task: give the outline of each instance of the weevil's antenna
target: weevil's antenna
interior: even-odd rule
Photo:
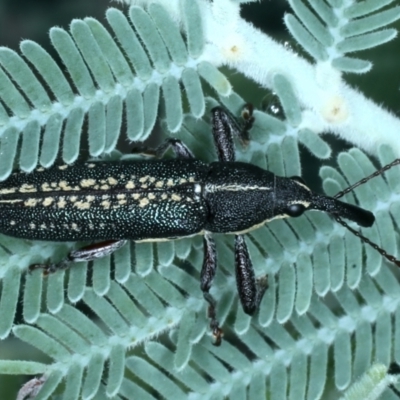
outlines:
[[[365,183],[371,179],[382,174],[394,166],[399,165],[400,163],[400,159],[395,159],[395,160],[380,169],[376,171],[372,174],[355,183],[342,191],[333,196],[336,200],[337,199],[343,196],[353,190],[357,187]]]
[[[391,262],[400,267],[400,261],[393,256],[394,255],[389,255],[388,253],[366,237],[361,234],[362,233],[352,228],[344,221],[339,217],[338,216],[334,216],[337,222],[346,228],[350,231],[356,236],[358,237],[364,242],[368,244],[377,251],[384,257]]]
[[[400,261],[393,256],[389,254],[384,250],[364,236],[358,231],[352,228],[338,216],[334,216],[337,222],[346,228],[350,231],[356,236],[360,238],[363,242],[368,244],[377,251],[385,258],[399,267],[400,267]],[[371,179],[382,174],[391,168],[395,166],[400,164],[400,159],[396,159],[380,169],[376,171],[372,174],[355,183],[342,191],[341,191],[334,196],[335,199],[337,199],[352,191],[357,187],[365,183]]]

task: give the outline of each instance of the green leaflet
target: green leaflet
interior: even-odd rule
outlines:
[[[69,32],[59,28],[51,28],[50,33],[51,42],[61,59],[70,78],[70,83],[52,58],[37,44],[31,41],[22,41],[20,50],[32,65],[27,64],[16,52],[6,48],[0,49],[0,98],[9,111],[0,106],[0,119],[4,124],[0,131],[0,143],[3,155],[0,170],[0,179],[5,179],[11,172],[15,157],[19,157],[19,165],[22,170],[29,172],[39,164],[45,167],[51,166],[60,156],[65,163],[72,163],[78,159],[82,134],[89,145],[89,154],[94,158],[114,150],[120,135],[124,112],[127,120],[127,138],[137,141],[145,140],[153,130],[159,112],[160,88],[165,105],[164,109],[168,128],[173,132],[179,130],[183,121],[183,102],[179,84],[183,82],[190,108],[197,119],[203,115],[205,106],[201,77],[211,84],[221,95],[228,95],[231,89],[227,79],[209,63],[197,60],[202,54],[204,42],[199,23],[200,13],[197,5],[187,1],[187,18],[183,33],[161,5],[153,5],[148,12],[138,7],[132,7],[129,12],[129,20],[121,11],[111,8],[106,12],[111,31],[93,18],[72,21]],[[83,129],[86,120],[89,129]]]
[[[284,19],[287,27],[297,42],[317,61],[329,61],[336,68],[345,72],[365,73],[372,67],[370,62],[346,56],[347,53],[363,50],[378,46],[391,40],[396,36],[395,29],[378,29],[383,28],[400,18],[400,7],[392,7],[372,15],[364,16],[379,10],[393,1],[384,1],[368,0],[346,5],[341,1],[328,1],[329,5],[322,1],[310,0],[308,6],[301,0],[290,0],[289,2],[295,14],[287,14]],[[342,12],[348,19],[337,31],[338,17]]]

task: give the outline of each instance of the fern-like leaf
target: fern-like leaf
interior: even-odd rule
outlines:
[[[296,16],[288,13],[285,17],[286,26],[297,41],[316,61],[328,61],[334,67],[345,72],[364,73],[370,70],[372,66],[371,62],[352,57],[345,56],[348,53],[368,49],[387,42],[396,37],[397,33],[395,29],[381,29],[400,18],[400,6],[392,7],[380,12],[375,12],[393,1],[364,1],[352,4],[344,2],[330,2],[330,7],[324,2],[316,0],[309,0],[310,8],[301,0],[290,0],[289,2]],[[339,21],[338,15],[346,18],[345,23]]]
[[[104,153],[110,153],[115,147],[120,133],[125,109],[127,125],[127,135],[130,140],[145,140],[152,131],[157,117],[161,94],[164,98],[167,127],[173,133],[180,128],[183,118],[183,101],[179,84],[183,83],[192,114],[198,118],[203,115],[205,107],[201,78],[205,79],[222,95],[230,94],[230,86],[225,77],[210,64],[200,59],[204,46],[201,24],[195,22],[201,18],[196,2],[184,1],[184,7],[187,12],[185,23],[188,48],[177,25],[161,5],[153,4],[147,12],[138,7],[131,7],[128,20],[118,9],[108,9],[107,18],[114,33],[108,32],[106,28],[93,18],[72,21],[69,32],[59,28],[50,29],[50,38],[71,79],[72,86],[58,66],[45,50],[32,41],[22,41],[21,52],[31,64],[33,69],[14,51],[4,48],[0,49],[0,97],[7,109],[2,107],[0,111],[3,126],[0,143],[2,156],[0,179],[5,179],[11,172],[15,157],[19,156],[19,167],[29,173],[39,164],[45,167],[51,166],[60,156],[65,163],[72,163],[78,158],[84,123],[88,122],[87,138],[90,156],[97,157]]]

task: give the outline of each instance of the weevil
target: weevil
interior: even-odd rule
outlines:
[[[212,108],[212,132],[219,161],[206,163],[196,159],[191,152],[180,140],[170,139],[153,152],[156,158],[137,161],[102,161],[83,164],[55,166],[49,169],[38,169],[31,173],[16,172],[0,184],[0,232],[10,236],[34,240],[61,241],[91,241],[95,243],[69,253],[65,259],[57,263],[32,265],[30,269],[43,268],[45,275],[69,267],[72,262],[90,261],[110,254],[129,241],[139,242],[172,240],[195,235],[203,235],[204,259],[200,275],[200,286],[205,299],[209,303],[208,312],[214,343],[219,346],[223,334],[216,315],[216,302],[209,292],[217,269],[217,255],[213,233],[234,234],[235,269],[238,293],[244,312],[251,315],[255,312],[267,287],[266,278],[256,279],[244,236],[249,231],[278,218],[298,217],[308,210],[320,210],[328,213],[391,261],[398,261],[345,223],[343,217],[363,227],[371,227],[375,216],[369,211],[337,199],[400,161],[394,162],[333,197],[312,192],[300,177],[281,177],[252,164],[235,161],[234,136],[246,143],[249,139],[249,131],[253,122],[252,108],[247,106],[244,113],[244,123],[240,124],[228,111],[221,107]],[[161,159],[169,147],[176,154],[175,159]]]

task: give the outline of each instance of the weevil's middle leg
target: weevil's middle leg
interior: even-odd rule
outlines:
[[[241,235],[235,235],[235,264],[237,287],[240,299],[243,309],[246,314],[252,315],[257,309],[268,286],[266,276],[259,279],[255,278],[254,270],[252,264],[246,243],[244,237]]]
[[[208,316],[210,319],[210,326],[214,339],[214,345],[219,346],[223,335],[223,332],[216,317],[216,302],[209,292],[216,272],[217,264],[217,256],[215,243],[212,237],[209,233],[205,233],[203,241],[204,249],[204,259],[200,277],[201,284],[200,285],[205,300],[209,303]]]
[[[57,263],[47,264],[34,264],[29,267],[30,271],[37,269],[43,269],[44,275],[48,275],[62,269],[67,269],[71,263],[76,262],[92,261],[93,260],[104,257],[111,254],[126,244],[127,240],[119,240],[115,241],[110,240],[112,241],[108,241],[92,244],[84,247],[80,249],[74,250],[69,253],[65,259]]]

